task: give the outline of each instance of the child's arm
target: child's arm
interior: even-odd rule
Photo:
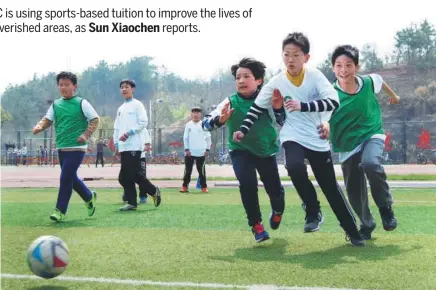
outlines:
[[[398,104],[400,101],[400,97],[397,95],[396,94],[384,80],[382,84],[382,89],[389,97],[389,103],[392,104]]]
[[[189,146],[189,130],[188,125],[191,123],[189,123],[185,125],[184,136],[183,134],[184,147],[185,151],[189,157],[189,151],[190,153]]]
[[[272,79],[262,88],[253,105],[251,106],[240,127],[240,130],[244,135],[248,133],[252,125],[259,119],[260,115],[268,111],[271,106],[271,102],[274,90],[274,85]]]
[[[138,133],[142,131],[148,124],[148,118],[147,113],[144,106],[142,102],[139,102],[137,107],[138,121],[136,125],[127,132],[128,135],[130,136]]]
[[[86,100],[83,100],[81,104],[83,113],[88,120],[88,126],[87,128],[82,134],[79,138],[83,139],[83,141],[84,141],[88,140],[97,129],[99,124],[99,117],[97,113],[90,103]]]
[[[229,110],[228,110],[230,102],[229,98],[227,98],[219,104],[218,105],[213,111],[206,115],[203,121],[202,122],[202,126],[203,130],[208,131],[212,131],[219,128],[225,124],[225,123],[228,119],[233,111],[233,109]],[[225,121],[223,120],[227,118]],[[221,118],[221,123],[220,121]]]
[[[119,133],[119,117],[120,107],[117,111],[116,116],[114,123],[114,127],[113,140],[116,153],[118,151]]]
[[[207,152],[210,151],[211,146],[212,142],[211,137],[211,133],[209,132],[205,132],[205,137],[207,145],[206,146],[206,150]]]
[[[317,74],[316,87],[319,95],[319,99],[309,102],[300,102],[296,100],[290,100],[285,103],[285,108],[290,111],[313,112],[329,112],[333,111],[339,107],[339,100],[338,93],[330,83],[323,73],[317,70]]]
[[[35,135],[48,128],[53,124],[54,116],[53,103],[49,108],[45,116],[34,126],[33,130],[32,130]]]

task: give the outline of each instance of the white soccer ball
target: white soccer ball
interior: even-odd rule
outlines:
[[[57,237],[53,236],[41,236],[32,243],[28,249],[27,256],[27,260],[30,270],[37,276],[47,279],[53,278],[63,273],[67,268],[69,261],[69,251],[64,241]]]

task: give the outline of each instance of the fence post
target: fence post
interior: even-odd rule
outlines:
[[[162,128],[159,128],[158,131],[158,154],[162,154]]]
[[[406,121],[403,121],[403,147],[403,163],[406,164],[407,164],[407,149],[408,151],[407,144],[407,125]]]
[[[17,131],[17,141],[16,145],[17,143],[17,148],[21,148],[21,141],[20,143],[21,139],[21,131]]]
[[[44,130],[44,148],[47,148],[47,142],[48,134],[47,130]]]

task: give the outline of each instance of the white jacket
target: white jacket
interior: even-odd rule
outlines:
[[[211,146],[211,136],[210,132],[203,130],[201,121],[197,122],[193,122],[192,120],[186,124],[183,138],[184,142],[184,146],[185,150],[189,150],[192,156],[197,157],[203,157],[206,150],[210,150]]]
[[[148,123],[147,113],[142,102],[133,98],[123,103],[118,109],[116,118],[114,124],[114,133],[113,137],[115,146],[119,152],[130,151],[144,151],[145,135],[143,131],[146,127]],[[119,138],[126,133],[129,135],[126,141],[120,141]]]

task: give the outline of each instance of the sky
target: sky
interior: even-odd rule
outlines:
[[[102,60],[112,64],[126,61],[133,57],[146,55],[154,58],[154,64],[163,65],[170,71],[187,79],[210,79],[220,70],[227,70],[234,63],[243,57],[254,57],[266,64],[268,69],[275,70],[282,68],[281,55],[281,41],[288,33],[299,31],[307,35],[311,43],[311,58],[308,64],[315,66],[324,60],[331,51],[339,44],[351,44],[360,48],[366,43],[374,43],[382,55],[393,51],[395,33],[413,23],[419,24],[426,18],[436,26],[436,5],[434,1],[416,0],[401,5],[399,1],[385,0],[348,1],[344,0],[316,1],[312,0],[286,1],[245,0],[235,1],[223,0],[219,1],[175,0],[147,1],[119,1],[107,0],[103,2],[86,0],[64,1],[37,1],[21,0],[15,1],[4,1],[0,4],[0,25],[17,23],[38,24],[38,19],[5,19],[5,10],[28,10],[57,11],[69,9],[74,10],[97,10],[130,8],[136,10],[156,10],[160,9],[177,10],[199,10],[203,8],[210,10],[251,10],[251,18],[225,19],[221,18],[169,19],[148,18],[142,19],[86,19],[74,18],[42,19],[40,24],[69,24],[73,29],[75,25],[87,25],[92,22],[111,25],[112,22],[176,25],[192,23],[198,25],[200,32],[192,33],[110,33],[0,33],[0,94],[10,84],[21,84],[33,78],[35,74],[39,76],[52,72],[68,70],[78,73]]]

